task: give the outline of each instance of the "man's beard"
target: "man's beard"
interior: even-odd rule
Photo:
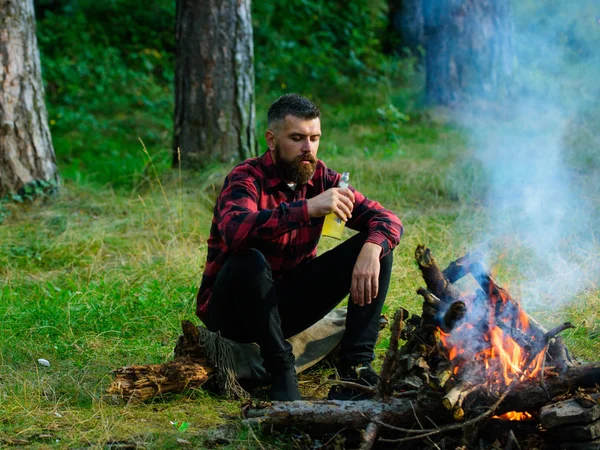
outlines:
[[[275,164],[282,178],[287,182],[292,182],[298,184],[304,184],[311,179],[315,171],[318,159],[311,153],[304,154],[297,156],[294,160],[290,161],[284,160],[282,156],[279,144],[276,144],[275,150],[276,158]],[[302,161],[308,161],[311,163],[307,164],[303,163]]]

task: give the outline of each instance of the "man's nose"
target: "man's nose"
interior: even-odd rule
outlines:
[[[302,143],[302,148],[300,149],[304,152],[311,152],[312,148],[311,142],[309,138],[305,139],[304,139]]]

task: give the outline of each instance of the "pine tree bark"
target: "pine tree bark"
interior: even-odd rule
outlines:
[[[176,167],[180,161],[183,168],[199,169],[214,161],[230,162],[255,156],[257,152],[255,126],[253,37],[250,6],[252,0],[209,0],[198,2],[191,0],[176,0],[176,40],[177,44],[175,84],[176,101],[175,109],[174,151],[173,162]]]
[[[390,43],[386,42],[386,53],[394,52],[401,55],[405,48],[416,55],[419,55],[421,49],[424,45],[424,25],[422,0],[388,0],[388,31],[393,37],[397,38],[398,44],[392,49]]]
[[[425,30],[426,66],[426,83],[427,99],[430,104],[452,106],[463,102],[470,96],[482,97],[496,95],[503,86],[507,88],[513,69],[515,57],[512,39],[513,27],[509,0],[423,0],[423,9]]]
[[[48,182],[57,180],[58,174],[53,146],[47,120],[47,112],[45,107],[40,58],[37,42],[33,0],[0,0],[0,197],[16,192],[26,184],[41,180]]]

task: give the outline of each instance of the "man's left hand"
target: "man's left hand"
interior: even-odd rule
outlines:
[[[360,306],[371,303],[372,299],[376,297],[378,293],[378,285],[380,269],[380,258],[382,247],[376,244],[367,242],[363,246],[357,259],[353,270],[350,294],[353,302]]]

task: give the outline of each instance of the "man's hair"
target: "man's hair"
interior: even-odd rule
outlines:
[[[315,104],[308,99],[298,94],[291,93],[293,94],[286,94],[280,97],[272,103],[267,113],[268,127],[272,131],[282,123],[287,115],[291,115],[302,119],[309,120],[317,118],[320,118],[320,110]]]

